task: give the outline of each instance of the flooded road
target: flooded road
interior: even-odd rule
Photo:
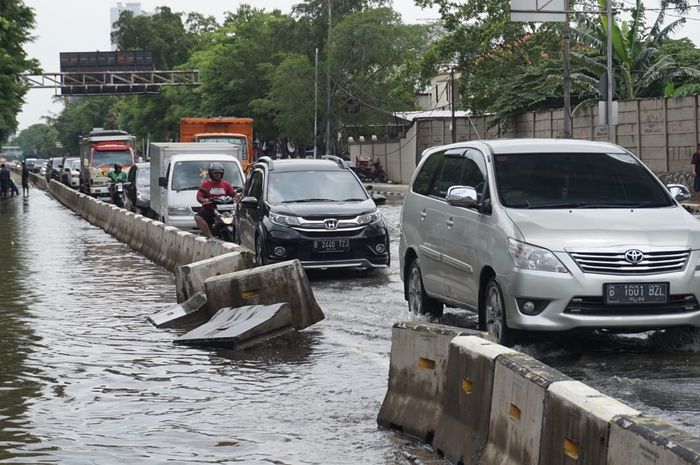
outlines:
[[[382,208],[393,237],[391,270],[367,274],[360,273],[318,272],[310,275],[315,295],[327,318],[294,338],[242,353],[204,350],[172,345],[175,330],[156,330],[144,317],[175,303],[174,277],[35,189],[29,199],[0,199],[0,308],[0,460],[6,463],[113,464],[131,463],[370,464],[446,463],[432,456],[429,448],[376,426],[376,416],[386,391],[392,323],[409,318],[398,273],[398,228],[400,205],[394,203]],[[699,434],[700,343],[686,334],[670,332],[641,337],[586,333],[574,336],[542,338],[519,348],[571,375],[649,414],[660,416],[689,431]],[[475,327],[474,315],[450,308],[437,322]]]

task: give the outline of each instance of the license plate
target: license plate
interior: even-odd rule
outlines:
[[[668,300],[668,293],[669,283],[617,283],[613,284],[604,284],[605,303],[613,305],[622,304],[645,304],[666,303]]]
[[[332,253],[345,252],[349,251],[350,247],[349,240],[345,239],[337,239],[333,240],[328,240],[314,241],[313,246],[314,252],[319,253]]]

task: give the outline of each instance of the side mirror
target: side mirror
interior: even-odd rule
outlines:
[[[368,185],[364,188],[368,191],[372,191],[373,190],[373,186],[372,185]]]
[[[446,200],[449,205],[467,208],[473,208],[479,205],[477,192],[474,188],[467,186],[453,186],[448,189],[447,193]]]
[[[160,187],[167,188],[167,178],[165,177],[159,177],[158,180],[158,184]]]
[[[373,194],[372,196],[373,202],[374,200],[375,205],[382,205],[386,204],[386,197],[383,195],[377,194]]]
[[[249,196],[244,198],[243,198],[240,203],[242,207],[247,208],[254,209],[258,207],[258,199],[255,197]]]
[[[691,194],[685,185],[679,184],[670,184],[666,186],[673,197],[679,202],[687,201],[691,198]]]

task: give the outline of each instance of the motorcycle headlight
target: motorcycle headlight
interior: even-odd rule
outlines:
[[[192,214],[190,208],[186,207],[168,207],[168,215],[171,216],[185,216],[190,215]]]
[[[365,225],[374,223],[380,221],[382,218],[381,214],[377,211],[375,211],[375,212],[358,216],[357,219],[358,224]]]
[[[508,250],[513,260],[516,267],[526,269],[551,272],[568,273],[568,270],[556,256],[549,250],[508,238]]]
[[[298,226],[301,224],[299,218],[294,216],[290,216],[274,214],[270,214],[270,219],[273,223],[284,226]]]

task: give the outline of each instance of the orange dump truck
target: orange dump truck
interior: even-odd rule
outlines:
[[[217,118],[181,118],[180,123],[180,142],[230,143],[241,146],[241,157],[240,161],[243,169],[246,170],[249,164],[253,164],[253,118],[219,117]]]

